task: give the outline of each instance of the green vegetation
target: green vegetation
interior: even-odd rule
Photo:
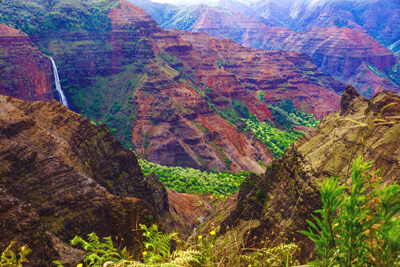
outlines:
[[[249,119],[254,117],[249,110],[247,106],[244,105],[243,101],[233,100],[230,103],[227,99],[223,99],[226,101],[226,107],[217,111],[221,116],[222,117],[231,123],[237,126],[238,128],[237,122],[241,120],[240,119],[244,118],[245,119]],[[240,130],[240,125],[239,128]]]
[[[145,250],[142,254],[144,260],[146,264],[160,264],[168,262],[170,266],[186,266],[192,263],[200,263],[198,259],[201,255],[200,251],[189,249],[185,251],[176,251],[172,254],[171,247],[171,240],[179,234],[173,233],[165,234],[159,233],[157,225],[153,225],[150,227],[148,229],[146,225],[140,225],[142,231],[144,230],[143,236],[146,238],[143,243]]]
[[[398,266],[400,262],[399,254],[400,248],[400,220],[397,216],[400,211],[400,186],[397,184],[381,186],[382,180],[376,173],[367,173],[373,162],[362,163],[360,156],[354,163],[351,178],[352,184],[348,187],[339,185],[338,178],[332,177],[323,184],[320,191],[322,196],[323,208],[315,212],[320,216],[314,218],[314,222],[309,221],[310,230],[301,232],[310,238],[316,245],[316,251],[319,257],[312,265],[317,266]]]
[[[310,128],[316,129],[318,124],[319,124],[319,120],[316,120],[312,114],[308,114],[297,110],[294,106],[292,101],[284,98],[279,104],[275,106],[269,105],[269,109],[270,109],[274,119],[276,127],[287,130],[292,130],[294,126],[306,126]]]
[[[207,267],[216,266],[292,266],[293,258],[293,253],[296,252],[297,246],[293,244],[282,244],[278,246],[270,248],[263,247],[247,254],[241,250],[237,249],[228,257],[226,257],[226,250],[216,244],[217,234],[215,230],[207,231],[201,231],[197,236],[191,236],[187,242],[176,237],[176,233],[168,234],[160,234],[155,224],[149,228],[141,224],[141,229],[146,231],[142,234],[147,238],[144,242],[145,250],[142,252],[143,260],[131,260],[109,261],[103,266],[144,266],[167,266],[171,267],[194,266],[203,266]],[[170,244],[173,237],[178,245],[176,249],[172,254]]]
[[[45,35],[51,32],[52,34],[64,31],[81,31],[79,30],[106,32],[111,30],[111,20],[107,17],[107,13],[119,5],[118,0],[91,0],[81,1],[59,0],[4,0],[0,2],[0,23],[16,28],[30,35]]]
[[[140,60],[139,63],[127,65],[122,68],[125,70],[114,76],[110,82],[109,76],[103,77],[98,76],[94,78],[94,85],[85,88],[79,87],[69,87],[68,89],[73,94],[72,98],[73,102],[76,106],[75,110],[79,110],[84,115],[97,124],[106,123],[109,127],[112,134],[128,149],[132,149],[132,125],[135,118],[138,106],[134,98],[138,89],[143,83],[147,79],[147,75],[143,74],[133,76],[130,73],[140,68]],[[119,94],[116,94],[114,88],[117,88]]]
[[[217,111],[220,115],[234,125],[240,130],[252,133],[254,137],[264,143],[271,151],[276,158],[281,157],[286,149],[299,137],[301,137],[305,133],[293,129],[293,126],[304,126],[315,129],[319,123],[312,114],[308,114],[298,111],[293,105],[292,101],[284,99],[280,105],[275,106],[269,105],[275,124],[270,121],[262,122],[255,117],[244,104],[243,101],[232,100],[230,104],[227,100],[226,108]]]
[[[339,186],[339,178],[333,177],[325,181],[320,190],[323,204],[323,208],[315,212],[320,215],[314,216],[314,222],[309,221],[310,230],[300,232],[305,234],[316,244],[317,260],[304,266],[398,266],[400,262],[399,254],[400,248],[400,220],[397,216],[400,211],[400,186],[397,184],[381,186],[382,180],[377,174],[379,172],[367,173],[373,162],[362,163],[362,156],[354,162],[350,185]],[[127,249],[122,249],[114,247],[111,237],[106,237],[102,243],[95,233],[89,234],[88,242],[77,235],[71,242],[72,245],[80,245],[86,252],[84,259],[85,266],[268,266],[292,266],[299,263],[295,258],[298,246],[292,243],[288,244],[282,243],[274,247],[268,247],[268,242],[264,242],[252,249],[242,249],[242,243],[234,239],[233,246],[227,251],[229,235],[233,234],[230,230],[223,236],[218,236],[217,230],[226,210],[226,198],[215,198],[211,195],[212,217],[206,224],[199,225],[197,233],[189,237],[187,241],[180,239],[177,233],[161,234],[156,225],[149,226],[141,225],[138,230],[144,238],[135,248]],[[1,263],[6,262],[5,266],[21,266],[22,262],[27,262],[26,256],[30,253],[30,249],[25,246],[21,248],[19,257],[9,250],[12,244],[2,253]],[[56,260],[55,265],[62,267],[62,263]]]
[[[24,262],[29,262],[26,257],[31,253],[31,249],[26,246],[19,247],[18,254],[15,254],[11,249],[11,247],[17,242],[13,241],[15,242],[11,242],[9,246],[2,252],[0,259],[0,266],[9,267],[22,267]]]
[[[132,27],[125,30],[129,32],[129,40],[121,40],[120,46],[124,53],[121,57],[120,72],[116,75],[111,75],[111,44],[106,42],[110,39],[111,25],[111,19],[106,15],[121,4],[116,0],[25,0],[2,0],[0,4],[0,23],[5,24],[20,30],[32,36],[36,47],[47,55],[54,56],[60,73],[61,83],[70,105],[71,109],[87,117],[98,124],[103,122],[108,124],[113,135],[127,148],[132,148],[132,136],[131,131],[134,118],[136,114],[137,106],[134,100],[135,91],[147,78],[146,70],[142,67],[147,65],[148,55],[154,55],[147,40],[142,40],[139,32]],[[85,40],[76,40],[76,38],[62,38],[67,32],[85,32]],[[94,69],[88,65],[97,66]],[[92,61],[88,64],[88,57]],[[88,78],[88,71],[92,73]],[[80,57],[83,53],[86,57]]]
[[[179,192],[192,193],[200,193],[205,194],[210,193],[219,196],[227,196],[232,194],[238,190],[242,182],[247,176],[250,173],[241,171],[240,173],[222,172],[213,171],[209,172],[202,172],[198,170],[190,168],[174,167],[168,167],[146,161],[147,160],[139,159],[139,163],[141,167],[145,177],[149,175],[153,172],[159,177],[161,182],[169,189]]]
[[[303,136],[305,133],[298,131],[294,130],[288,131],[281,130],[274,127],[269,124],[262,122],[258,120],[242,119],[246,126],[246,130],[251,132],[256,138],[264,143],[271,151],[276,158],[281,157],[286,149],[299,137]]]
[[[102,266],[105,262],[110,261],[118,261],[122,259],[128,259],[126,255],[127,253],[125,248],[119,251],[114,246],[111,237],[104,238],[104,242],[100,242],[99,237],[94,233],[88,234],[88,241],[85,241],[81,236],[75,236],[71,241],[71,245],[75,246],[79,245],[87,252],[84,257],[84,263],[88,266]],[[55,262],[58,266],[62,266],[61,262]]]
[[[164,234],[159,231],[157,226],[153,224],[149,227],[145,225],[140,224],[140,229],[134,229],[138,234],[139,245],[129,250],[125,248],[121,250],[114,247],[110,237],[105,238],[105,242],[100,242],[96,234],[92,233],[88,235],[88,242],[77,235],[71,242],[72,245],[80,245],[86,252],[84,259],[85,266],[123,267],[124,266],[164,266],[175,267],[203,266],[207,267],[216,266],[292,266],[297,263],[295,256],[298,250],[298,246],[292,243],[288,244],[280,244],[273,247],[269,247],[269,242],[257,244],[257,248],[247,250],[242,248],[242,243],[238,241],[234,233],[229,231],[223,236],[219,236],[217,229],[222,219],[226,214],[226,198],[216,198],[210,197],[213,212],[210,220],[198,227],[196,233],[190,236],[188,240],[181,239],[177,233]],[[234,238],[235,240],[229,250],[226,248],[229,238]],[[62,267],[61,262],[54,262],[58,267]],[[218,225],[213,225],[215,221]],[[81,263],[77,266],[83,266]]]

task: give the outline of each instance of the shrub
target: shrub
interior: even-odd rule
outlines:
[[[367,172],[372,162],[363,163],[360,156],[354,163],[351,178],[352,183],[350,187],[340,186],[337,178],[332,177],[323,184],[320,190],[323,204],[323,208],[315,212],[321,216],[313,216],[314,222],[309,221],[310,230],[301,232],[309,237],[316,245],[316,251],[319,257],[312,265],[317,266],[394,266],[400,264],[400,220],[394,216],[400,212],[400,186],[396,184],[380,187],[381,179],[374,173]]]

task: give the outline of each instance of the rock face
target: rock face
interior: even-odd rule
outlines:
[[[328,73],[345,84],[353,84],[365,97],[371,97],[378,91],[388,73],[398,60],[394,54],[379,43],[375,39],[363,32],[362,28],[351,29],[347,27],[340,27],[327,24],[321,24],[314,21],[316,26],[322,26],[326,28],[309,26],[302,32],[297,32],[281,26],[271,27],[259,21],[245,16],[240,13],[219,7],[208,7],[203,5],[199,6],[188,7],[171,18],[167,16],[159,18],[160,24],[168,29],[177,27],[182,30],[189,30],[195,32],[204,32],[214,37],[221,38],[230,38],[236,42],[246,46],[263,49],[300,52],[309,54],[321,72]],[[384,89],[389,90],[400,91],[399,80],[386,82]],[[138,2],[154,14],[162,11],[152,9],[150,4],[145,4]],[[392,51],[397,51],[394,43]]]
[[[221,95],[227,94],[222,90],[232,92],[232,98],[244,100],[251,112],[257,115],[257,110],[260,106],[246,91],[270,104],[275,104],[284,98],[292,100],[297,108],[315,114],[319,118],[331,111],[339,109],[339,96],[336,94],[340,92],[341,83],[334,80],[329,76],[319,72],[309,57],[304,54],[298,53],[274,51],[268,51],[257,49],[252,49],[241,46],[229,39],[217,39],[202,33],[193,33],[175,30],[179,37],[191,45],[194,49],[186,53],[170,52],[175,56],[190,67],[207,87],[214,90],[210,93],[205,92],[209,98],[217,102]],[[260,116],[260,120],[265,119]]]
[[[137,229],[139,223],[148,223],[169,210],[162,190],[154,190],[155,184],[151,185],[143,177],[135,155],[120,144],[110,133],[107,126],[94,126],[88,119],[69,110],[56,101],[44,102],[26,102],[8,97],[0,96],[0,186],[1,192],[0,201],[5,203],[0,210],[0,225],[5,226],[7,231],[1,233],[0,252],[6,247],[11,239],[17,239],[18,243],[28,242],[35,251],[32,264],[44,265],[61,257],[61,252],[55,252],[53,247],[61,247],[58,238],[67,243],[76,235],[85,236],[94,231],[100,236],[124,237],[125,246],[134,246],[136,235],[131,229]],[[10,220],[11,215],[16,221]],[[23,231],[20,235],[17,231]]]
[[[50,266],[53,260],[60,258],[57,252],[53,247],[53,244],[49,235],[42,224],[38,215],[29,204],[23,204],[16,198],[6,194],[4,190],[0,188],[0,220],[1,224],[0,231],[0,251],[3,251],[13,240],[17,243],[13,245],[13,249],[27,245],[31,248],[35,248],[29,256],[29,266]]]
[[[364,33],[344,27],[333,26],[328,28],[313,28],[309,31],[297,33],[283,28],[271,28],[263,34],[264,44],[261,48],[270,49],[278,49],[303,52],[311,56],[319,69],[324,72],[330,74],[337,79],[345,83],[352,84],[357,87],[358,91],[367,97],[373,96],[379,89],[385,77],[385,72],[396,64],[397,59],[393,53],[381,45],[371,37]],[[400,87],[394,83],[388,82],[383,89],[389,90],[400,91]],[[259,42],[259,40],[250,40],[250,38],[245,41],[249,44]]]
[[[0,24],[0,94],[8,95],[22,99],[35,101],[40,100],[48,100],[53,99],[52,86],[51,64],[49,59],[34,46],[27,35],[14,29]]]
[[[258,242],[267,238],[271,240],[285,240],[297,242],[301,242],[301,253],[303,259],[311,259],[314,255],[314,247],[306,237],[297,232],[303,230],[308,228],[307,220],[311,220],[311,214],[322,205],[318,186],[329,177],[335,174],[340,177],[342,183],[346,183],[349,158],[352,157],[352,161],[360,155],[364,156],[363,161],[374,161],[372,170],[381,169],[383,182],[389,184],[397,181],[400,173],[400,164],[398,160],[400,156],[398,135],[400,128],[398,120],[392,117],[398,115],[400,108],[400,97],[398,93],[386,91],[379,93],[370,101],[359,95],[352,86],[348,86],[343,94],[341,102],[341,110],[331,113],[323,118],[317,130],[309,135],[300,138],[290,146],[281,159],[274,161],[263,176],[252,176],[245,180],[240,189],[236,208],[223,223],[222,232],[226,231],[228,226],[232,227],[236,223],[249,227],[245,234],[249,233],[248,246],[254,241]],[[369,133],[369,127],[357,128],[356,124],[344,119],[354,119],[368,124],[372,129]],[[382,111],[382,118],[390,123],[379,123],[373,122]],[[364,137],[364,147],[360,137]],[[352,156],[350,147],[355,150]],[[383,108],[389,104],[394,104],[389,107]]]

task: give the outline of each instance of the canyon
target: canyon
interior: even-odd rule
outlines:
[[[274,121],[267,104],[276,104],[285,99],[290,99],[299,110],[313,114],[319,118],[339,107],[339,95],[344,85],[319,71],[308,56],[300,53],[270,51],[246,48],[226,39],[221,40],[202,34],[164,30],[142,9],[125,1],[111,2],[107,15],[110,23],[102,21],[111,30],[89,30],[69,31],[62,29],[48,33],[31,33],[32,45],[52,56],[57,65],[61,84],[71,109],[98,123],[107,123],[115,136],[128,148],[133,149],[143,158],[168,166],[192,167],[202,170],[220,170],[264,172],[262,165],[268,165],[274,157],[266,146],[251,136],[240,131],[220,114],[225,110],[232,109],[233,102],[246,108],[260,121]],[[48,66],[46,80],[51,81],[50,59],[42,65]],[[53,91],[47,83],[41,90]],[[18,97],[29,100],[26,94]],[[15,91],[24,92],[16,86]],[[16,96],[9,92],[3,93]]]
[[[134,0],[134,2],[143,7],[147,11],[149,6],[149,13],[153,16],[154,13],[162,12],[163,16],[154,17],[159,24],[159,19],[169,19],[171,24],[175,20],[172,17],[187,11],[186,7],[203,4],[212,7],[223,8],[242,13],[246,17],[256,20],[268,26],[281,26],[297,32],[301,32],[310,30],[314,27],[328,28],[334,26],[345,27],[366,33],[388,48],[399,40],[399,4],[397,0],[296,0],[285,0],[281,1],[271,0],[207,0],[199,1],[177,0]]]
[[[390,67],[396,63],[397,56],[363,32],[344,27],[313,28],[298,32],[282,27],[278,17],[260,27],[261,14],[252,13],[258,20],[252,20],[234,11],[200,5],[194,9],[202,15],[194,30],[164,30],[141,8],[126,1],[111,1],[99,9],[83,0],[76,11],[82,20],[78,25],[68,20],[69,11],[75,10],[72,2],[61,0],[45,4],[39,0],[34,3],[27,1],[6,2],[22,9],[21,22],[28,18],[26,5],[42,17],[30,25],[16,25],[20,30],[13,29],[11,10],[0,10],[0,21],[7,19],[8,26],[0,25],[0,95],[0,129],[0,252],[14,240],[17,248],[26,245],[33,249],[28,266],[50,266],[54,260],[61,260],[65,266],[76,266],[82,259],[84,252],[69,245],[69,241],[76,235],[84,237],[94,231],[101,237],[111,236],[114,243],[132,250],[135,258],[142,258],[143,236],[139,224],[157,224],[164,233],[178,232],[183,241],[190,236],[201,220],[216,212],[214,196],[179,193],[166,189],[154,173],[144,177],[138,157],[167,166],[180,166],[212,171],[254,172],[245,179],[238,192],[227,199],[223,209],[225,216],[214,221],[218,238],[215,245],[227,236],[247,249],[265,241],[274,246],[286,241],[299,244],[299,258],[303,263],[316,257],[314,244],[298,230],[306,230],[314,212],[322,206],[319,190],[322,182],[332,175],[340,176],[340,184],[348,185],[348,171],[355,158],[363,154],[363,161],[374,160],[372,171],[380,169],[384,185],[394,184],[399,178],[399,129],[400,96],[397,92],[383,91],[378,87]],[[283,103],[291,103],[295,109],[312,114],[322,120],[316,130],[303,126],[296,127],[310,133],[295,141],[278,160],[267,146],[241,127],[244,119],[274,124],[278,118],[273,112]],[[232,34],[252,46],[266,40],[254,34],[261,29],[270,41],[271,51],[243,46],[224,36],[228,31],[234,29]],[[54,99],[58,98],[54,84],[50,56],[54,58],[69,108]],[[334,79],[348,72],[352,74],[345,79],[358,85],[358,91]],[[398,90],[396,83],[399,72],[395,71],[383,89]],[[225,15],[231,18],[224,27],[220,27]],[[333,53],[347,48],[345,57]],[[278,46],[284,46],[295,51],[281,51]],[[90,20],[88,5],[96,19]],[[165,10],[171,14],[182,9]],[[52,25],[62,25],[66,27],[53,29]],[[368,99],[360,94],[368,95],[377,94]],[[194,32],[209,30],[213,33]],[[333,77],[323,72],[333,72]]]
[[[203,32],[218,38],[228,38],[245,46],[270,50],[275,50],[301,52],[310,56],[320,71],[328,74],[345,84],[351,84],[366,97],[371,97],[379,90],[386,77],[399,60],[398,56],[385,47],[359,27],[339,26],[332,23],[323,24],[316,22],[313,27],[299,27],[295,31],[288,28],[263,22],[247,17],[239,12],[220,7],[210,7],[203,5],[184,7],[175,7],[163,4],[164,9],[157,7],[162,4],[139,0],[131,0],[141,6],[153,16],[161,26],[167,29],[177,28],[194,32]],[[400,91],[400,82],[396,76],[391,76],[384,86],[384,90]],[[329,13],[329,17],[332,21],[337,15]],[[394,33],[395,38],[399,38],[399,33]],[[299,7],[302,13],[308,13]],[[258,10],[262,10],[261,6]]]
[[[165,232],[176,231],[187,237],[197,222],[197,216],[209,216],[212,209],[208,196],[198,196],[167,191],[154,174],[144,179],[134,153],[124,148],[112,135],[106,125],[96,126],[86,118],[71,111],[56,101],[36,102],[23,101],[6,96],[0,96],[0,132],[1,154],[0,184],[1,220],[0,250],[4,249],[12,239],[20,246],[27,244],[36,250],[29,258],[32,266],[48,265],[52,260],[61,260],[68,266],[75,266],[81,259],[83,252],[70,247],[67,242],[76,234],[85,235],[94,231],[101,237],[108,236],[123,238],[123,245],[132,246],[140,239],[132,231],[139,223],[146,224],[156,223],[162,225]],[[282,158],[273,161],[265,173],[260,175],[251,174],[243,183],[238,194],[228,199],[227,216],[222,222],[217,235],[223,238],[225,234],[240,234],[233,239],[250,247],[263,240],[276,244],[283,241],[299,243],[301,248],[299,258],[303,261],[315,258],[314,246],[310,240],[297,232],[306,228],[313,212],[322,206],[318,186],[328,177],[334,175],[341,177],[340,183],[348,184],[348,168],[357,156],[362,155],[364,161],[374,160],[371,172],[380,169],[383,183],[389,185],[398,180],[399,170],[398,117],[400,106],[400,97],[398,93],[388,91],[380,92],[371,100],[364,98],[349,85],[341,98],[341,109],[324,117],[316,131],[297,140],[286,150]]]

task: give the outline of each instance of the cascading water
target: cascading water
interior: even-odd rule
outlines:
[[[57,68],[55,63],[51,56],[50,58],[52,63],[54,76],[55,80],[56,89],[59,94],[61,104],[65,105],[64,106],[68,107],[67,99],[66,98],[62,90],[61,85],[59,79]]]

